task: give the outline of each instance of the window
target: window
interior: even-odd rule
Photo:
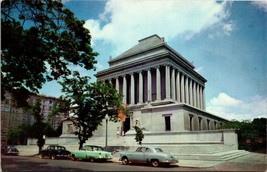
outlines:
[[[170,116],[165,116],[165,129],[166,131],[170,131],[171,129],[171,125]]]
[[[214,121],[214,126],[216,130],[217,127],[217,123],[218,122]]]
[[[207,119],[207,130],[209,130],[209,125],[210,121],[211,120]]]
[[[171,131],[171,118],[172,114],[163,114],[162,116],[164,117],[165,123],[165,131]]]

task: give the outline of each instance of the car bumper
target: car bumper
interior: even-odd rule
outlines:
[[[161,163],[172,164],[173,165],[178,163],[179,161],[175,159],[170,159],[172,160],[166,160]]]

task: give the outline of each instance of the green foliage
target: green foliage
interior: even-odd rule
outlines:
[[[142,141],[144,137],[143,130],[146,128],[140,128],[137,126],[132,127],[135,129],[136,133],[135,139],[137,143],[138,142],[141,146],[142,142]]]
[[[102,122],[102,121],[107,113],[110,118],[110,120],[116,122],[118,119],[117,115],[117,111],[121,106],[121,96],[110,84],[106,84],[99,82],[89,84],[89,77],[82,77],[76,72],[72,78],[65,78],[63,82],[59,82],[62,86],[62,92],[65,93],[62,97],[63,101],[68,103],[63,104],[63,109],[67,108],[66,104],[69,104],[69,109],[72,116],[77,119],[73,123],[79,128],[77,133],[80,143],[79,149],[85,143],[93,134],[93,133]]]
[[[9,129],[8,134],[8,144],[12,145],[21,144],[25,144],[26,140],[25,139],[29,137],[29,133],[31,132],[31,126],[29,125],[23,125],[21,126],[17,126]]]
[[[42,138],[44,134],[45,135],[49,137],[58,137],[61,133],[62,126],[61,128],[60,126],[57,130],[55,130],[47,123],[36,123],[32,125],[28,124],[22,124],[24,125],[14,127],[9,129],[8,134],[8,144],[14,145],[21,144],[27,144],[27,138]],[[60,134],[58,130],[59,128],[60,132]]]
[[[23,110],[28,113],[34,116],[36,122],[40,122],[43,121],[43,116],[41,106],[41,99],[36,99],[36,101],[34,102],[29,102],[27,107],[24,107]]]
[[[20,97],[26,98],[29,92],[38,92],[44,83],[53,80],[57,80],[61,77],[67,77],[73,74],[69,66],[79,66],[88,70],[95,69],[94,64],[96,63],[95,58],[98,54],[92,50],[90,43],[91,39],[89,31],[83,27],[85,22],[77,19],[69,9],[66,9],[60,0],[27,1],[23,0],[7,0],[1,2],[1,90],[2,100],[6,90],[14,94],[15,100],[19,101],[18,105],[25,105],[25,100]]]
[[[265,118],[255,118],[252,122],[250,121],[244,121],[240,122],[235,120],[224,123],[222,127],[220,128],[227,129],[235,129],[238,136],[239,148],[248,150],[253,151],[253,146],[254,148],[255,144],[258,144],[257,141],[260,140],[264,143],[262,144],[266,143],[266,125],[267,119]],[[247,140],[251,142],[251,144],[247,144]]]

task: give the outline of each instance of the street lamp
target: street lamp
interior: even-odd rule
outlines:
[[[108,121],[109,117],[107,113],[105,116],[106,124],[106,132],[105,145],[105,150],[107,150],[107,146],[108,132]]]

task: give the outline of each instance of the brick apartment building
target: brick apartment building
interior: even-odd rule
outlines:
[[[21,108],[18,108],[13,105],[12,97],[10,93],[5,94],[6,99],[2,101],[1,102],[1,143],[2,145],[7,144],[7,137],[9,129],[13,127],[19,126],[25,124],[32,124],[36,121],[35,120],[33,115],[26,112]],[[56,101],[58,101],[58,98],[39,94],[37,95],[33,94],[29,96],[28,101],[34,103],[35,103],[37,99],[41,99],[41,113],[43,114],[44,120],[45,122],[49,122],[50,123],[52,127],[56,129],[58,127],[60,120],[64,117],[58,116],[50,118],[49,119],[49,114],[51,113],[53,106]]]

